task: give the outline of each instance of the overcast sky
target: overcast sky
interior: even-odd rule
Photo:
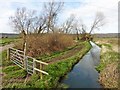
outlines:
[[[118,1],[120,0],[64,0],[65,4],[64,8],[61,13],[63,13],[60,16],[60,22],[66,19],[70,14],[74,14],[75,16],[80,18],[87,26],[87,30],[89,31],[89,27],[90,27],[92,23],[96,12],[103,12],[106,18],[105,19],[106,24],[98,31],[96,29],[95,33],[118,33]],[[13,15],[14,15],[15,12],[17,8],[24,7],[28,8],[26,9],[31,9],[35,10],[40,11],[43,3],[43,1],[45,2],[49,2],[50,0],[0,0],[0,29],[0,33],[15,33],[13,29],[11,27],[9,21],[9,17]],[[64,1],[62,0],[54,0],[57,1]]]

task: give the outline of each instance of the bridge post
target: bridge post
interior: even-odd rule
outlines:
[[[43,78],[42,73],[41,71],[40,73],[40,78],[42,79]],[[40,70],[42,70],[42,64],[40,62]]]
[[[34,58],[33,61],[33,73],[36,73],[35,69],[36,67],[36,63]]]
[[[7,60],[10,60],[10,48],[8,48],[7,53]]]
[[[25,42],[24,54],[24,68],[27,69],[27,61],[26,58],[27,60],[26,55],[26,44]]]

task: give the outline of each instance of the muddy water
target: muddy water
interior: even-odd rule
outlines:
[[[92,47],[88,53],[73,67],[72,71],[68,73],[64,79],[62,80],[62,84],[63,83],[69,86],[69,88],[101,88],[101,86],[98,82],[97,79],[98,81],[98,73],[95,68],[95,66],[99,64],[100,58],[100,50],[101,50],[97,45],[90,41],[90,42],[92,46]]]

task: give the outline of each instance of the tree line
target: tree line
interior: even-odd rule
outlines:
[[[56,32],[69,34],[73,32],[77,34],[77,35],[83,33],[87,33],[91,34],[95,29],[101,29],[99,28],[105,24],[104,22],[104,18],[105,18],[102,12],[97,12],[95,17],[92,23],[91,22],[91,27],[89,29],[89,33],[88,31],[86,27],[87,27],[87,25],[83,23],[80,19],[76,18],[74,14],[70,15],[66,20],[59,25],[58,24],[59,14],[62,13],[63,8],[65,3],[63,2],[57,2],[51,1],[53,2],[44,3],[44,4],[41,11],[39,12],[38,12],[35,10],[29,10],[24,7],[22,8],[17,8],[16,12],[15,12],[14,16],[12,16],[10,17],[10,21],[15,31],[20,33],[29,34],[34,33],[38,34],[47,33],[52,33]]]

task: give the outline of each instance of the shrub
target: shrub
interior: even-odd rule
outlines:
[[[64,34],[54,33],[50,33],[48,34],[41,34],[43,35],[39,34],[35,34],[27,35],[27,39],[26,37],[27,43],[27,53],[29,56],[33,56],[34,57],[46,54],[51,54],[51,53],[56,51],[60,51],[64,49],[73,45],[74,43],[73,37],[72,35]],[[23,41],[19,42],[19,44],[15,46],[19,49],[22,49],[22,45],[23,46],[21,42]]]

